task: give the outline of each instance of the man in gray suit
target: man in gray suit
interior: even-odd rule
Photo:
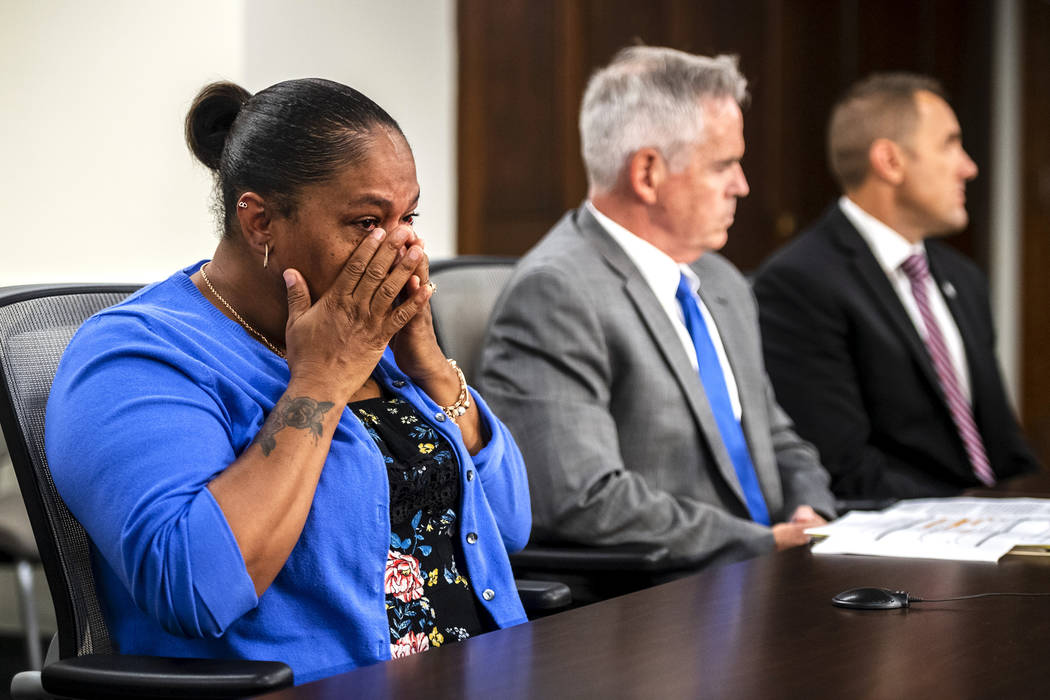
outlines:
[[[481,383],[487,400],[512,430],[527,460],[534,515],[534,538],[597,545],[650,543],[666,545],[679,560],[703,564],[736,560],[805,543],[804,528],[823,523],[834,511],[827,477],[812,446],[799,438],[775,400],[764,367],[755,306],[746,280],[716,251],[725,244],[738,199],[749,192],[739,161],[744,151],[741,105],[747,86],[732,57],[707,58],[656,47],[631,47],[591,77],[581,108],[580,127],[589,185],[588,202],[568,213],[521,261],[493,314],[482,359]]]

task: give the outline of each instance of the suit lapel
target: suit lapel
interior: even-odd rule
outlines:
[[[650,287],[629,257],[585,208],[581,206],[576,215],[576,222],[582,233],[592,241],[594,247],[610,266],[623,280],[624,290],[650,334],[660,353],[680,387],[696,423],[705,437],[718,469],[739,499],[744,502],[744,495],[706,395],[703,390],[698,372],[692,365],[669,319]]]
[[[941,395],[943,391],[925,345],[886,274],[865,241],[841,211],[836,204],[829,215],[832,219],[832,230],[840,245],[847,250],[854,270],[864,286],[889,318],[895,330],[907,347],[935,392]]]

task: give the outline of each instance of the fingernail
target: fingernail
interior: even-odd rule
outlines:
[[[371,234],[374,239],[378,241],[382,241],[386,234],[385,230],[381,228],[377,228]]]
[[[419,260],[422,254],[419,248],[413,247],[407,252],[406,257],[409,261],[414,262]]]
[[[289,270],[283,271],[283,278],[285,282],[287,287],[290,288],[295,285],[295,275]]]

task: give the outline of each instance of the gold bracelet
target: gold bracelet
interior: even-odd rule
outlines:
[[[456,361],[450,358],[446,358],[449,363],[456,372],[460,383],[460,393],[455,403],[447,406],[441,406],[442,411],[454,422],[468,410],[471,404],[470,400],[470,396],[465,377],[462,371],[458,366]]]

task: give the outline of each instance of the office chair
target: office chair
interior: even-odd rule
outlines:
[[[510,557],[516,575],[531,579],[559,581],[569,586],[574,605],[580,605],[644,588],[680,575],[694,564],[672,561],[668,548],[658,545],[633,544],[599,547],[559,543],[531,542],[526,548]],[[447,356],[455,358],[470,382],[476,381],[484,339],[492,309],[513,271],[516,259],[506,257],[460,256],[455,258],[431,261],[430,278],[439,287],[431,300],[434,327],[440,345]]]
[[[431,301],[434,328],[441,347],[447,356],[455,359],[472,386],[477,380],[487,323],[500,293],[509,280],[516,262],[516,258],[491,256],[460,256],[455,258],[430,261],[430,278],[438,287]]]
[[[284,663],[267,661],[192,659],[116,655],[113,648],[95,589],[87,534],[66,508],[53,485],[44,449],[44,417],[48,394],[59,359],[74,332],[88,316],[125,298],[138,287],[131,285],[35,285],[0,289],[0,419],[55,607],[57,631],[41,672],[20,672],[12,681],[11,692],[14,699],[58,696],[71,698],[158,697],[244,697],[288,686],[293,682],[292,670]]]

